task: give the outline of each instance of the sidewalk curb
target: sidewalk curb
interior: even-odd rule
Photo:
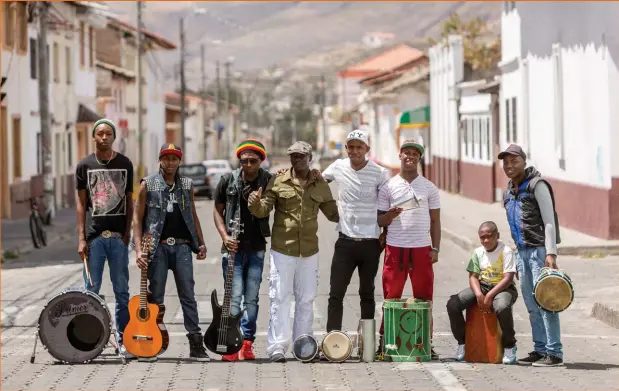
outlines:
[[[591,312],[591,316],[610,326],[614,328],[619,329],[619,311],[610,307],[606,304],[595,302]]]
[[[587,257],[619,255],[619,245],[601,246],[564,246],[558,245],[558,255]],[[470,239],[445,228],[442,228],[442,234],[443,238],[451,241],[461,248],[466,251],[471,251],[482,244],[475,243]]]
[[[9,244],[3,243],[3,252],[12,252],[19,256],[22,255],[27,254],[35,250],[45,250],[45,248],[59,241],[70,238],[75,236],[76,232],[75,224],[63,224],[56,226],[53,225],[44,227],[47,231],[47,246],[37,249],[34,247],[31,239],[24,240],[15,244]],[[49,230],[51,228],[54,230]]]

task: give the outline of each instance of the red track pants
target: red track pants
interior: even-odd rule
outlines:
[[[384,299],[401,298],[408,277],[410,277],[414,297],[419,299],[433,301],[434,276],[433,267],[430,256],[431,246],[419,248],[402,248],[386,245],[384,263],[382,276],[383,292]],[[384,335],[384,312],[381,317],[380,336]]]

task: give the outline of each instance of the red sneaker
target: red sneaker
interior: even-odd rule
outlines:
[[[222,361],[238,361],[239,359],[239,354],[238,352],[230,355],[223,355],[222,357]]]
[[[245,340],[241,349],[239,353],[239,356],[241,360],[254,360],[257,358],[256,357],[253,351],[253,342],[248,340]]]

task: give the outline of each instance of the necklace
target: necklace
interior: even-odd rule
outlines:
[[[98,164],[105,166],[106,166],[115,158],[116,154],[117,153],[113,151],[111,158],[105,163],[103,163],[99,160],[96,151],[95,154],[95,158]]]

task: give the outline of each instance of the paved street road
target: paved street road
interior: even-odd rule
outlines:
[[[436,302],[434,312],[436,350],[441,356],[441,362],[419,364],[377,362],[369,364],[354,362],[305,364],[292,360],[283,365],[267,362],[265,355],[265,345],[268,322],[268,265],[265,269],[260,298],[257,350],[260,359],[256,362],[222,363],[217,355],[207,364],[186,362],[188,347],[182,322],[182,315],[173,279],[168,280],[165,322],[171,334],[170,348],[157,363],[131,362],[124,367],[109,348],[99,358],[87,365],[55,365],[51,356],[39,346],[35,364],[29,364],[39,313],[49,299],[64,288],[81,285],[81,266],[75,253],[76,243],[58,243],[44,250],[31,253],[21,263],[11,263],[2,272],[2,390],[159,390],[168,389],[229,390],[251,389],[290,390],[408,390],[414,389],[455,391],[474,390],[615,390],[619,376],[619,332],[590,317],[593,298],[606,295],[606,288],[617,284],[619,258],[594,259],[562,258],[558,264],[567,270],[576,285],[576,300],[562,316],[562,327],[566,364],[563,368],[542,369],[529,367],[479,364],[454,363],[451,359],[456,344],[450,333],[445,308],[446,298],[467,285],[466,265],[468,254],[448,242],[443,243],[440,262],[435,266]],[[196,261],[196,289],[202,328],[207,328],[211,318],[209,296],[213,288],[223,292],[223,284],[218,251],[220,243],[212,222],[212,201],[203,201],[200,205],[200,213],[209,248],[207,261]],[[321,218],[320,282],[314,309],[314,329],[319,340],[324,336],[328,295],[329,268],[335,239],[335,225]],[[516,304],[515,319],[518,335],[519,356],[524,355],[531,349],[530,327],[523,301],[520,297]],[[345,302],[345,330],[356,330],[359,316],[358,285],[355,275]],[[111,312],[114,310],[113,295],[106,267],[103,291]],[[138,293],[139,275],[137,268],[131,264],[131,294]],[[377,279],[377,320],[382,302],[380,275]],[[410,297],[410,284],[405,290]],[[28,267],[14,267],[23,264]]]

